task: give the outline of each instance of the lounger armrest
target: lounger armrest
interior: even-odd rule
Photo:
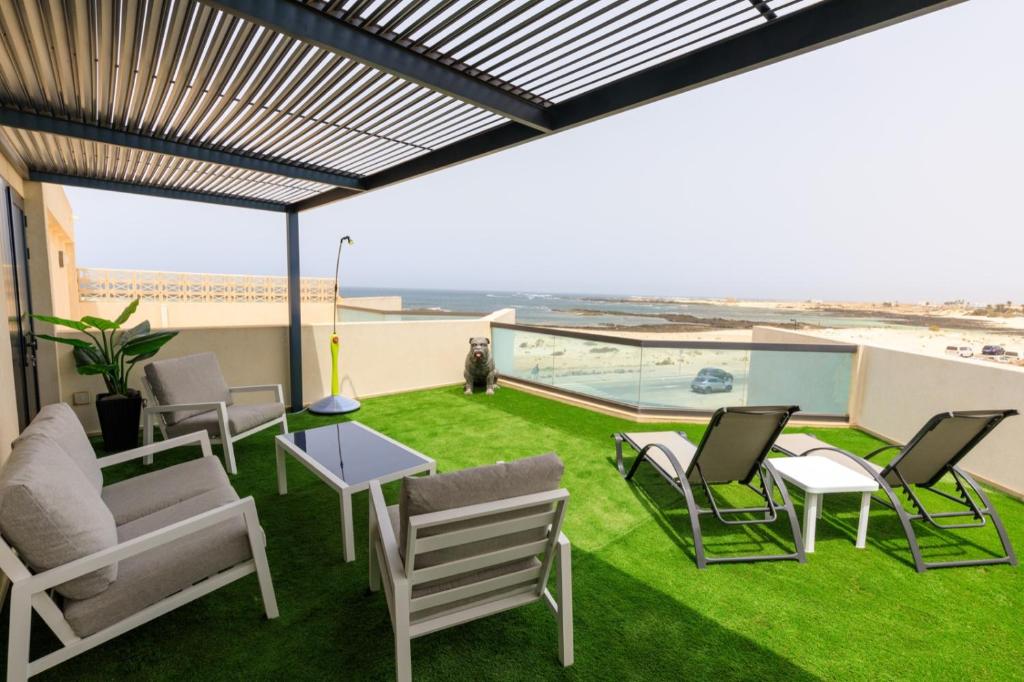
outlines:
[[[405,568],[399,552],[399,546],[388,514],[387,507],[379,481],[370,481],[369,491],[370,495],[370,513],[376,517],[376,526],[383,553],[387,578],[394,588],[398,588],[404,585],[407,580]]]
[[[235,517],[243,517],[248,525],[257,519],[254,499],[250,496],[159,529],[27,578],[18,588],[28,590],[30,594],[42,592],[104,567],[196,533]]]
[[[279,384],[266,384],[264,385],[249,385],[245,386],[229,387],[229,392],[233,393],[266,392],[274,392],[278,403],[284,403],[283,385]]]
[[[144,413],[164,413],[176,411],[203,410],[208,411],[220,408],[222,406],[226,408],[226,402],[221,401],[217,402],[182,403],[166,405],[153,405],[144,407]]]
[[[902,449],[902,446],[894,445],[888,445],[877,449],[863,456],[864,458],[869,460],[873,457],[885,451],[892,449]]]
[[[143,446],[115,454],[102,457],[97,459],[99,466],[103,468],[134,460],[179,447],[196,444],[200,445],[204,457],[208,457],[213,455],[208,433],[204,430],[194,432]]]

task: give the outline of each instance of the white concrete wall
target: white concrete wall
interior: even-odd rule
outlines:
[[[870,346],[861,346],[851,399],[851,424],[893,443],[906,443],[930,417],[945,411],[981,409],[1017,409],[1024,413],[1024,370],[993,364],[989,365]],[[1024,496],[1024,416],[1008,418],[962,461],[962,468],[1002,489]],[[838,343],[806,333],[755,326],[753,338],[754,342],[823,343]]]
[[[490,335],[490,321],[515,323],[515,310],[507,309],[479,319],[344,323],[339,325],[342,393],[360,398],[460,383],[469,337]],[[168,358],[208,351],[216,353],[229,385],[280,383],[289,392],[287,326],[261,326],[190,329],[183,329],[161,352],[159,357]],[[330,384],[329,325],[303,326],[302,338],[304,402],[308,404],[328,394]],[[74,407],[88,430],[97,431],[99,427],[94,405],[95,395],[104,391],[102,379],[77,375],[69,346],[60,346],[61,400],[72,404],[74,392],[87,391],[90,404]],[[133,376],[136,388],[141,374],[140,367]]]
[[[946,411],[981,409],[1017,409],[1024,413],[1024,371],[888,349],[868,346],[862,348],[861,384],[858,425],[888,440],[904,443],[933,415]],[[1007,419],[961,462],[964,469],[996,485],[1020,495],[1024,495],[1024,415]]]

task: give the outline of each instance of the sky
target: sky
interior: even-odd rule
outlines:
[[[338,237],[350,233],[357,244],[342,256],[342,286],[783,299],[1015,302],[1024,300],[1024,68],[1024,41],[1020,40],[1024,3],[1019,0],[972,0],[956,6],[534,142],[391,187],[300,214],[302,275],[331,276]],[[217,273],[285,274],[285,222],[283,214],[67,187],[76,218],[76,249],[78,266]]]

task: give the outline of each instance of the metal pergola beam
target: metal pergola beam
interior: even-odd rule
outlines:
[[[964,0],[827,0],[779,18],[760,26],[601,87],[549,108],[548,113],[555,132],[563,130],[774,63],[927,13],[958,4]],[[367,190],[377,189],[476,158],[540,137],[545,133],[513,124],[506,124],[366,177],[364,183]],[[320,206],[348,197],[340,192],[330,190],[293,204],[299,211]]]
[[[296,412],[303,409],[302,355],[300,252],[299,222],[297,211],[291,209],[286,212],[286,241],[288,308],[289,329],[288,333],[289,365],[290,410]]]
[[[503,150],[542,136],[541,132],[524,126],[510,123],[440,148],[432,152],[367,177],[366,191],[377,189],[499,151]],[[339,191],[329,190],[318,195],[296,202],[293,206],[298,210],[302,211],[329,204],[348,197]]]
[[[927,13],[957,4],[963,0],[826,0],[809,7],[591,91],[551,108],[550,114],[557,130],[565,129],[731,77],[787,59]]]
[[[468,103],[543,132],[551,130],[545,109],[467,74],[293,0],[200,0],[205,4],[240,18],[301,41],[344,56]]]
[[[27,179],[32,181],[127,193],[224,205],[234,207],[281,212],[288,211],[288,205],[279,203],[222,195],[108,180],[29,169]]]
[[[777,15],[771,8],[766,0],[749,0],[752,5],[759,11],[766,20],[771,21],[776,19]]]
[[[363,185],[360,179],[348,175],[290,163],[277,159],[271,159],[174,141],[149,135],[129,132],[17,110],[7,107],[0,107],[0,125],[25,130],[74,138],[223,165],[303,180],[313,181],[345,188],[350,193],[363,190]]]

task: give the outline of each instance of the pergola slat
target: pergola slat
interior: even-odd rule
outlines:
[[[546,114],[542,108],[433,60],[427,59],[414,52],[291,0],[268,2],[264,0],[200,0],[214,7],[283,34],[357,60],[394,75],[488,110],[539,130],[549,130]]]
[[[0,126],[9,126],[6,146],[27,169],[122,182],[291,204],[297,210],[322,205],[475,158],[821,47],[961,0],[370,0],[364,1],[266,0],[1,0],[0,9]]]
[[[557,132],[789,58],[905,20],[960,3],[964,0],[826,0],[751,29],[549,107],[548,114]],[[507,123],[472,137],[462,139],[423,155],[367,176],[363,180],[367,190],[374,190],[527,142],[545,134],[514,123]],[[301,211],[328,204],[348,196],[328,189],[324,194],[301,201],[295,207]]]
[[[362,183],[358,178],[313,168],[308,168],[285,163],[278,160],[260,158],[144,135],[54,118],[7,108],[0,108],[0,125],[89,140],[189,158],[201,161],[241,167],[262,172],[318,182],[356,190],[362,189]]]

